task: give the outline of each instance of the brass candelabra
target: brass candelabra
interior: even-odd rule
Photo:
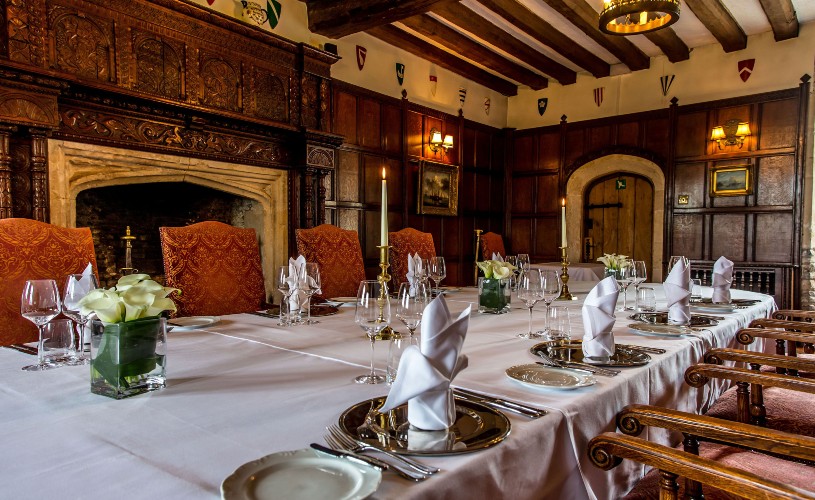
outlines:
[[[562,272],[560,276],[562,283],[562,290],[560,296],[555,300],[572,300],[573,296],[570,294],[568,286],[569,276],[568,271],[569,263],[567,255],[567,246],[559,247],[561,250],[561,258]]]
[[[381,245],[376,247],[380,249],[380,263],[381,273],[377,276],[377,280],[380,284],[380,294],[377,300],[379,308],[379,315],[378,319],[381,323],[385,321],[384,314],[384,309],[385,305],[389,299],[388,294],[388,283],[392,279],[388,272],[389,266],[389,253],[390,245]],[[377,336],[377,340],[389,340],[396,332],[389,326],[385,326]]]

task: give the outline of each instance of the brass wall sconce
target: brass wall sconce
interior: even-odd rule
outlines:
[[[442,135],[440,131],[432,127],[430,135],[429,147],[434,153],[438,153],[440,149],[444,152],[453,147],[453,136],[449,134],[445,135],[442,139]]]
[[[748,122],[742,121],[738,119],[732,119],[727,121],[724,125],[713,127],[711,134],[711,141],[715,141],[720,149],[724,149],[725,146],[731,146],[738,145],[739,148],[742,148],[746,138],[751,134]]]

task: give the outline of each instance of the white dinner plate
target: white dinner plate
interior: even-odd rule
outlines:
[[[172,326],[174,331],[180,331],[204,328],[215,324],[219,322],[220,318],[216,316],[192,316],[188,317],[174,318],[168,321],[168,325]]]
[[[593,375],[587,372],[562,368],[547,367],[539,364],[527,364],[510,367],[506,370],[506,374],[512,379],[526,386],[537,388],[543,388],[561,390],[570,390],[595,384],[596,380]]]
[[[640,322],[628,324],[629,329],[638,334],[653,335],[672,337],[680,337],[693,334],[698,332],[687,326],[675,325],[655,324],[641,323]]]
[[[328,302],[345,303],[356,303],[358,299],[356,298],[358,297],[334,297],[327,299]]]
[[[222,482],[221,489],[221,497],[225,500],[257,500],[280,499],[294,500],[301,499],[315,500],[341,499],[346,500],[366,498],[376,491],[381,481],[381,472],[373,468],[355,464],[345,459],[329,457],[311,449],[303,449],[275,453],[247,463],[241,466]]]

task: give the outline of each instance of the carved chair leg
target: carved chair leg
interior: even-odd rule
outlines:
[[[749,384],[746,382],[737,382],[737,421],[748,424],[750,423],[750,412],[749,395],[750,397],[749,388]]]
[[[786,355],[785,341],[781,339],[776,339],[776,354],[781,355]],[[776,367],[776,372],[779,374],[786,374],[786,368]]]
[[[685,477],[685,497],[691,500],[704,500],[704,494],[703,496],[702,485],[698,482]],[[699,456],[699,443],[697,439],[694,435],[682,433],[684,437],[683,446],[685,452]]]
[[[659,470],[660,477],[659,486],[660,484],[659,500],[678,500],[678,484],[676,480],[678,475],[667,471]]]
[[[766,409],[763,403],[763,387],[758,384],[751,384],[750,389],[750,408],[751,422],[755,425],[762,426],[762,427],[766,426]],[[760,365],[751,363],[750,368],[755,371],[760,371]]]

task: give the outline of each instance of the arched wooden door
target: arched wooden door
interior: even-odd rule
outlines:
[[[594,262],[605,253],[613,253],[626,255],[636,260],[644,260],[648,269],[652,269],[653,224],[654,204],[654,188],[651,182],[643,176],[621,172],[611,174],[593,181],[585,192],[584,206],[583,262]]]

